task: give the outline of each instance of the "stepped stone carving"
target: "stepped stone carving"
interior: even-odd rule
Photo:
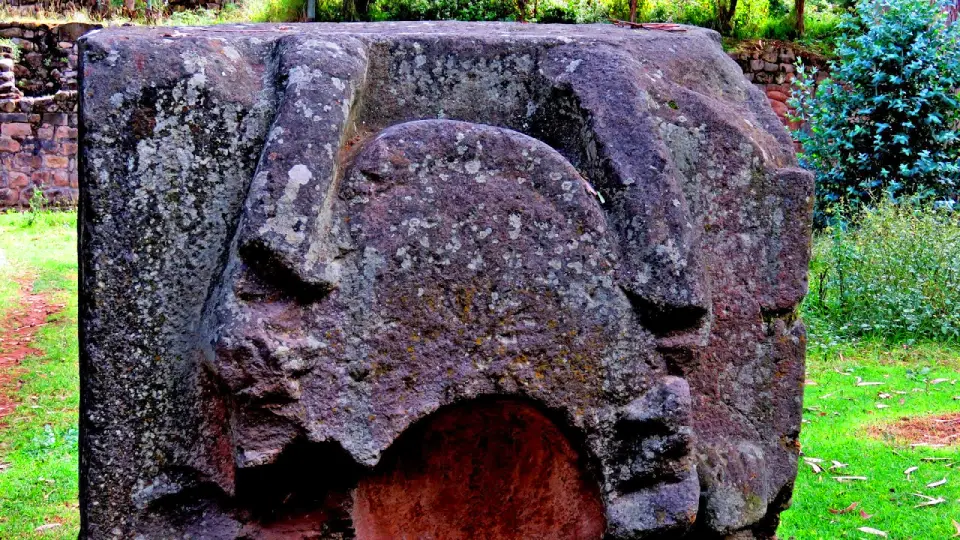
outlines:
[[[93,538],[770,538],[791,494],[797,464],[805,339],[795,311],[806,290],[813,178],[798,168],[789,139],[769,105],[722,50],[716,33],[698,28],[671,34],[598,26],[440,23],[226,26],[204,29],[110,28],[81,41],[81,198],[82,536]]]

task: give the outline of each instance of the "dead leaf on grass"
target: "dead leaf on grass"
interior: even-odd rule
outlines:
[[[912,495],[925,499],[925,501],[913,507],[918,508],[937,505],[946,502],[946,499],[939,497],[930,497],[919,493],[915,493]]]
[[[933,488],[941,486],[946,484],[947,483],[947,479],[945,476],[944,478],[938,481],[932,482],[926,485],[927,488]]]
[[[35,528],[34,531],[37,532],[42,532],[56,528],[60,527],[63,525],[59,523],[48,523],[50,524],[45,524]]]
[[[841,510],[833,509],[831,508],[827,510],[833,514],[846,514],[851,512],[855,510],[859,504],[859,502],[853,502],[847,507]]]
[[[804,462],[811,467],[815,474],[820,474],[823,469],[818,465],[824,461],[822,459],[814,458],[804,458]]]
[[[857,529],[864,533],[877,536],[886,537],[888,536],[886,532],[876,529],[869,527],[861,527]]]
[[[856,481],[864,481],[868,480],[868,477],[862,476],[834,476],[833,479],[841,483],[845,482]]]
[[[905,470],[904,473],[907,477],[908,481],[909,480],[912,473],[917,471],[920,468],[916,466],[912,466]]]

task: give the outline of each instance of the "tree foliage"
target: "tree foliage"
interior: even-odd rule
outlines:
[[[791,104],[808,126],[796,134],[804,149],[806,162],[817,173],[817,192],[821,210],[842,201],[849,206],[871,201],[885,193],[896,197],[933,197],[950,202],[957,200],[960,156],[960,103],[957,89],[960,84],[960,25],[948,24],[944,3],[927,0],[863,0],[841,24],[845,32],[837,48],[838,60],[831,63],[830,78],[817,85],[813,75],[800,70]]]

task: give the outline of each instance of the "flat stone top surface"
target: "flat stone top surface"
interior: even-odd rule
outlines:
[[[189,37],[213,36],[223,33],[228,34],[261,35],[267,37],[309,33],[324,34],[361,34],[385,36],[452,36],[478,39],[507,37],[521,39],[556,38],[564,42],[575,39],[586,39],[607,42],[616,42],[628,39],[656,41],[681,39],[692,36],[706,36],[720,44],[720,35],[715,31],[694,26],[678,25],[683,31],[670,32],[655,30],[625,28],[609,24],[523,24],[499,22],[421,21],[404,22],[346,23],[231,24],[206,27],[110,27],[87,35],[88,40],[94,36],[123,36],[127,38],[141,40]]]

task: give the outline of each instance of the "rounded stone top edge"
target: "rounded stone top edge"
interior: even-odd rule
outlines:
[[[145,41],[180,39],[230,39],[255,38],[270,40],[290,36],[352,36],[371,38],[450,37],[467,40],[473,39],[564,40],[586,40],[617,43],[627,40],[650,41],[671,41],[695,38],[708,39],[719,44],[719,34],[713,30],[689,25],[677,25],[685,31],[679,32],[625,28],[606,23],[582,24],[549,24],[505,22],[417,21],[391,21],[367,23],[238,23],[208,26],[144,27],[133,26],[107,27],[86,35],[83,39],[115,39]]]
[[[418,140],[424,140],[428,137],[447,130],[454,130],[464,134],[468,132],[474,136],[489,136],[500,137],[511,140],[520,145],[525,145],[531,149],[539,152],[542,157],[552,159],[568,168],[570,173],[580,177],[581,175],[560,152],[542,140],[511,128],[497,125],[453,119],[439,118],[422,118],[397,123],[386,127],[364,146],[373,143],[391,141],[395,139],[409,138],[411,133],[420,132],[421,136]]]

